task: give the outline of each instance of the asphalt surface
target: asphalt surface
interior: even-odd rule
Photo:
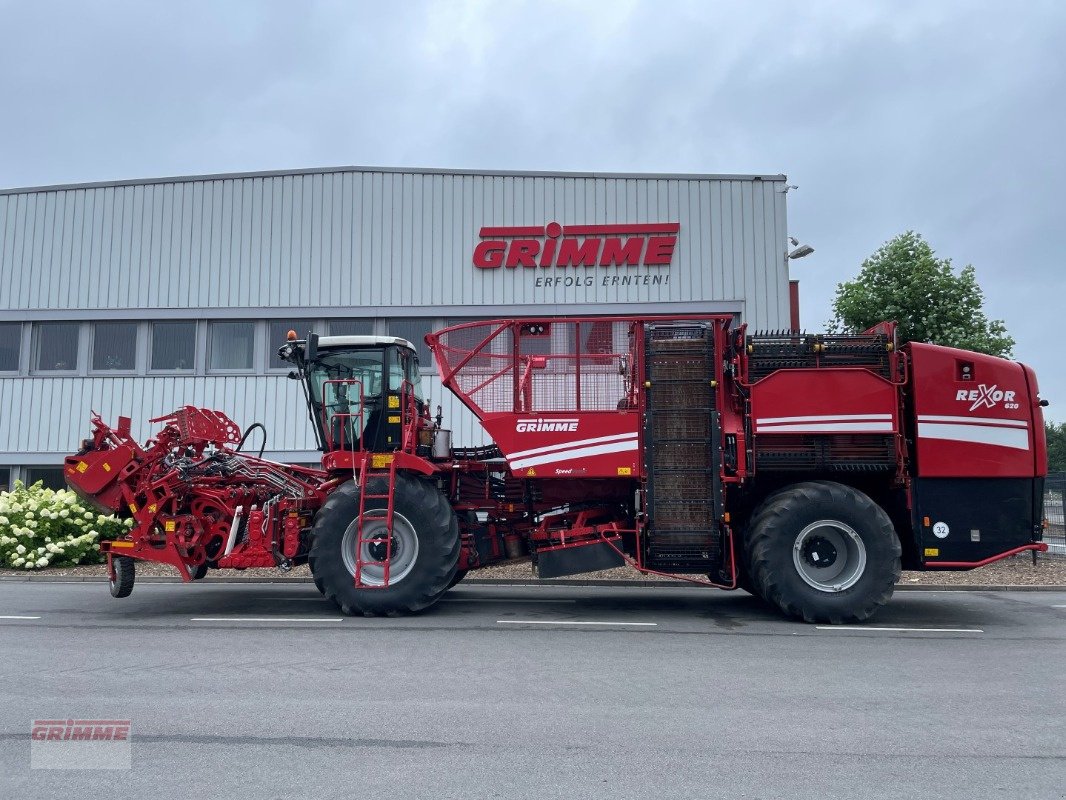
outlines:
[[[345,619],[308,584],[138,585],[127,600],[112,600],[101,584],[0,582],[0,798],[279,798],[788,798],[1066,798],[1066,592],[899,592],[874,621],[858,630],[823,628],[785,621],[746,594],[674,588],[459,586],[429,613],[405,619]],[[29,726],[34,718],[131,719],[132,770],[30,770]]]

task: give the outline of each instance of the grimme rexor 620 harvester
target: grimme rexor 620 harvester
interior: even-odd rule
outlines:
[[[540,579],[629,565],[644,572],[671,574],[710,587],[747,589],[794,618],[833,623],[865,620],[889,600],[901,569],[967,570],[1025,550],[1041,550],[1041,495],[1047,455],[1035,374],[1024,365],[975,353],[918,343],[897,347],[890,322],[859,335],[749,334],[728,316],[688,315],[668,318],[547,318],[468,323],[427,336],[444,385],[478,416],[495,445],[453,448],[439,411],[434,416],[421,392],[416,351],[408,341],[391,337],[291,335],[280,351],[303,384],[311,421],[323,454],[321,470],[281,464],[250,455],[243,447],[249,434],[220,412],[187,406],[159,420],[164,428],[143,446],[132,439],[128,417],[112,429],[94,414],[94,434],[64,465],[70,487],[107,512],[130,515],[135,522],[128,536],[104,543],[115,597],[131,593],[136,559],[172,564],[189,581],[213,569],[309,565],[317,588],[348,614],[396,614],[425,610],[473,569],[519,558],[530,559]]]

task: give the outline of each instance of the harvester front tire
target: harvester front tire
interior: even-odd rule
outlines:
[[[396,479],[394,500],[393,553],[388,586],[355,587],[355,547],[358,537],[359,490],[353,482],[346,483],[334,491],[316,516],[308,562],[317,587],[347,615],[401,615],[421,611],[434,603],[450,586],[456,574],[461,543],[457,519],[446,499],[431,481],[400,473]],[[383,530],[387,503],[385,499],[367,498],[365,505],[364,538],[373,525]],[[365,565],[360,570],[361,580],[383,582],[383,569]],[[387,479],[375,477],[366,483],[366,491],[373,495],[387,493]],[[365,545],[364,561],[372,546],[378,553],[384,541]]]
[[[768,498],[753,516],[745,537],[747,562],[757,594],[789,616],[811,623],[845,624],[865,621],[890,600],[901,570],[901,546],[889,516],[865,494],[847,485],[826,481],[799,483]]]
[[[469,570],[457,570],[448,587],[449,589],[453,587],[462,581],[466,576]]]
[[[129,596],[132,592],[135,580],[135,566],[136,560],[127,556],[112,556],[112,564],[115,575],[114,579],[109,579],[109,587],[111,596],[115,598],[123,598]]]

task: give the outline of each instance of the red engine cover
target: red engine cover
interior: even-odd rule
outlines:
[[[917,449],[917,474],[922,477],[1030,477],[1044,473],[1039,465],[1034,438],[1034,412],[1040,414],[1029,388],[1022,364],[972,352],[912,342],[907,347],[911,353],[913,405],[916,417]]]

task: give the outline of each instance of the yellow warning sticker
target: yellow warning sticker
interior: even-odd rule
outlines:
[[[102,465],[104,471],[106,472],[110,472],[111,470],[111,466],[106,462],[105,461]]]
[[[157,510],[157,506],[154,504],[152,504],[147,507],[148,512],[154,514]]]
[[[131,503],[130,502],[129,507],[130,509],[133,514],[137,514],[137,508],[135,504]]]
[[[632,467],[617,467],[617,475],[622,476],[628,476],[632,475]]]
[[[371,467],[374,469],[379,469],[387,467],[393,462],[393,454],[373,454],[371,457]]]
[[[134,542],[126,541],[111,541],[111,548],[132,548],[135,546]]]
[[[526,473],[526,477],[535,477],[536,473],[535,469],[531,467],[531,468],[528,469]]]
[[[925,548],[924,553],[925,557],[935,557],[939,556],[939,548]]]
[[[166,532],[174,532],[176,529],[176,522],[173,520],[167,520],[164,524],[164,528]]]
[[[76,469],[79,473],[83,473],[87,471],[88,467],[87,462],[79,462]]]
[[[390,415],[388,418],[388,424],[399,424],[401,421],[401,416],[397,415]]]
[[[388,396],[388,408],[393,409],[399,408],[400,404],[399,397],[393,396]]]

